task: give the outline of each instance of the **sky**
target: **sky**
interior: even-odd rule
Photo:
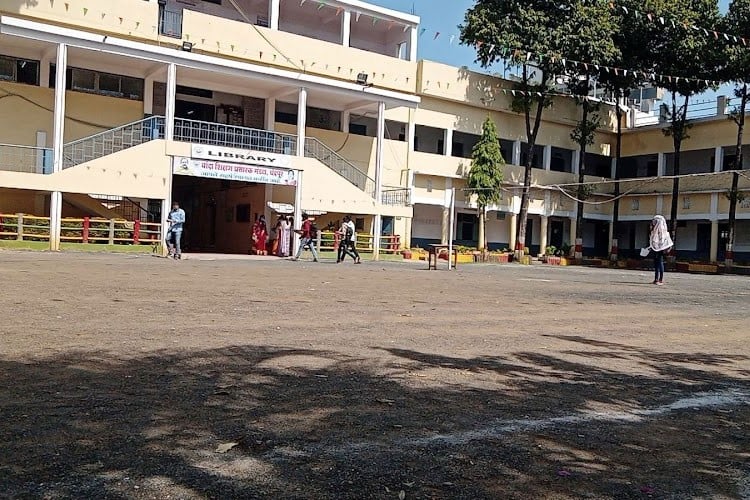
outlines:
[[[504,69],[501,65],[486,70],[481,68],[475,61],[475,52],[473,48],[463,46],[458,43],[459,35],[458,25],[463,22],[465,13],[476,2],[472,0],[366,0],[370,3],[403,12],[412,12],[412,7],[415,14],[421,17],[421,26],[420,31],[425,30],[418,40],[418,58],[440,62],[458,67],[466,66],[474,71],[496,73],[502,73]],[[701,105],[705,102],[715,101],[717,95],[731,95],[732,86],[724,85],[716,91],[708,91],[691,99],[691,105]],[[719,0],[719,7],[723,13],[727,10],[730,0]]]
[[[459,67],[465,66],[478,71],[479,67],[475,62],[475,50],[458,44],[458,25],[463,22],[465,12],[474,4],[474,0],[366,0],[370,3],[403,12],[411,12],[413,7],[416,14],[421,17],[421,28],[427,30],[420,36],[418,46],[420,59],[426,59],[444,63]],[[726,11],[730,0],[719,0],[721,11]],[[500,72],[503,68],[497,68],[493,71]],[[456,36],[451,44],[451,35]],[[435,33],[441,33],[435,40]]]

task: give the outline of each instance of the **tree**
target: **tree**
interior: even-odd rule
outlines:
[[[505,163],[501,151],[496,127],[489,115],[483,124],[482,135],[472,151],[472,166],[467,179],[468,192],[476,197],[479,215],[479,228],[478,249],[483,251],[486,247],[486,207],[499,203],[502,193],[503,167]]]
[[[727,46],[727,55],[726,76],[728,80],[737,82],[737,86],[734,91],[735,97],[739,100],[739,104],[730,111],[729,118],[734,121],[737,126],[737,136],[735,154],[731,167],[733,172],[731,189],[728,194],[730,203],[729,212],[729,226],[726,257],[726,265],[730,268],[733,264],[733,253],[736,235],[736,208],[741,195],[738,189],[739,175],[738,170],[743,169],[743,141],[745,118],[750,97],[748,85],[750,78],[750,52],[745,48],[735,44]],[[742,37],[750,37],[750,0],[733,0],[724,19],[725,30]]]
[[[583,231],[584,201],[590,196],[590,189],[585,183],[585,158],[587,146],[593,145],[596,131],[600,123],[598,112],[599,104],[590,100],[588,94],[590,88],[588,76],[581,81],[576,82],[573,87],[573,92],[582,110],[581,119],[571,133],[571,139],[577,143],[579,148],[578,169],[578,187],[576,195],[577,203],[575,240],[582,239]],[[581,254],[575,257],[580,258]]]
[[[706,36],[702,30],[694,30],[690,26],[695,25],[708,29],[717,27],[719,16],[717,0],[664,0],[659,2],[664,10],[684,22],[672,28],[665,26],[661,29],[653,30],[650,45],[644,49],[655,55],[653,71],[670,77],[661,80],[660,85],[670,92],[671,102],[667,106],[667,117],[670,123],[663,131],[666,136],[672,138],[674,155],[674,173],[670,217],[670,230],[676,242],[676,234],[680,176],[680,158],[683,142],[689,138],[689,130],[691,126],[687,119],[690,97],[708,90],[711,86],[710,80],[715,78],[721,53],[717,48],[717,41],[712,37]]]
[[[586,171],[585,166],[586,148],[594,143],[595,133],[599,126],[598,103],[589,98],[591,91],[591,78],[597,78],[600,72],[599,65],[612,65],[619,55],[619,49],[615,46],[613,36],[617,30],[612,10],[606,2],[582,2],[571,5],[571,19],[576,21],[570,32],[575,36],[568,36],[564,41],[564,53],[566,57],[581,61],[587,61],[583,65],[579,64],[568,74],[569,80],[568,87],[581,109],[581,117],[570,136],[579,146],[576,230],[573,236],[576,240],[582,239],[583,231],[584,200],[589,196],[588,186],[584,184]],[[609,36],[599,39],[593,38],[595,33],[586,34],[586,31],[595,27],[597,33],[607,32]],[[592,38],[586,45],[578,42],[581,36]]]
[[[534,151],[544,109],[552,104],[549,94],[556,76],[565,73],[565,59],[572,50],[577,54],[586,54],[585,60],[598,57],[601,44],[611,43],[612,27],[610,23],[602,23],[599,15],[590,15],[609,9],[606,3],[575,0],[568,2],[554,2],[547,0],[476,0],[474,6],[467,11],[461,30],[461,42],[476,48],[478,62],[486,69],[500,60],[519,69],[520,81],[516,87],[517,93],[513,103],[513,110],[523,114],[525,119],[526,151],[524,166],[524,179],[515,250],[520,253],[526,245],[526,228]]]
[[[643,72],[633,71],[642,68],[648,68],[654,66],[649,61],[649,53],[644,49],[651,37],[652,23],[642,16],[633,16],[632,12],[643,7],[643,0],[620,0],[617,5],[621,8],[614,11],[614,24],[617,28],[613,37],[614,44],[619,50],[618,56],[611,66],[631,70],[617,72],[609,71],[600,73],[598,80],[613,97],[615,105],[614,109],[616,118],[616,139],[614,157],[614,176],[615,180],[612,225],[612,234],[615,239],[619,233],[620,169],[622,154],[623,121],[626,108],[624,100],[635,90],[642,86],[648,81]],[[627,8],[627,14],[622,8]]]

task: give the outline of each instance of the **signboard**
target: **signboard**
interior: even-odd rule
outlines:
[[[191,144],[191,158],[197,159],[253,165],[269,167],[284,168],[289,168],[291,165],[290,157],[283,155],[239,148],[233,148],[217,146],[196,144]]]
[[[224,162],[181,157],[173,157],[173,174],[207,178],[292,186],[297,186],[297,171],[291,170]]]

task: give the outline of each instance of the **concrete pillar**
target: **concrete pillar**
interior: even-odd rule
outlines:
[[[710,262],[717,262],[718,258],[719,229],[719,220],[711,220],[711,231],[710,250],[710,254],[709,258]]]
[[[418,34],[417,27],[410,27],[409,51],[409,61],[413,62],[417,62],[417,46]]]
[[[64,166],[64,138],[66,103],[67,45],[60,43],[57,48],[56,63],[56,75],[54,99],[53,128],[53,172],[61,172]],[[62,193],[58,191],[51,192],[50,205],[49,248],[53,251],[58,251],[60,247]]]
[[[168,141],[174,140],[176,95],[177,68],[173,62],[168,65],[166,88],[166,96],[165,139]]]
[[[576,252],[577,253],[575,250],[576,246],[576,240],[575,236],[577,231],[577,223],[576,218],[570,218],[570,228],[569,235],[571,245],[574,251],[574,256]]]
[[[413,219],[410,217],[406,217],[404,224],[404,233],[402,236],[402,241],[403,247],[407,249],[411,248],[412,229],[412,225]]]
[[[347,110],[346,110],[342,112],[341,127],[341,132],[344,133],[349,133],[350,124],[351,120],[351,112]]]
[[[266,130],[271,131],[275,131],[276,99],[271,97],[265,100],[265,111],[264,126]]]
[[[269,28],[273,30],[279,30],[280,8],[280,0],[269,0],[269,7],[268,11],[269,15]]]
[[[375,178],[375,195],[376,203],[378,204],[382,203],[382,175],[384,155],[385,116],[385,103],[381,100],[378,104],[377,131],[376,139]]]
[[[53,60],[52,56],[54,53],[54,51],[48,51],[41,57],[39,69],[39,86],[42,88],[49,88],[50,72],[51,68],[50,67]]]
[[[294,216],[293,227],[294,230],[299,230],[302,226],[302,199],[303,177],[303,171],[297,171],[297,184],[295,188]],[[293,243],[292,252],[296,251],[300,244],[300,235],[293,231]],[[294,253],[290,255],[295,255]]]
[[[666,173],[666,155],[663,153],[658,153],[657,158],[657,176],[661,177],[665,175]]]
[[[715,148],[714,162],[713,169],[714,172],[721,172],[723,169],[724,151],[723,147],[720,146]]]
[[[153,115],[153,102],[154,76],[149,76],[144,79],[143,107],[144,115]]]
[[[508,246],[509,250],[513,251],[516,245],[517,233],[518,216],[516,213],[512,213],[506,220],[508,220],[509,228],[509,239]]]
[[[376,214],[374,218],[373,229],[373,257],[375,260],[379,260],[380,252],[380,244],[382,229],[382,218],[381,214]]]
[[[541,216],[540,231],[540,253],[544,254],[548,245],[548,216],[543,215]]]
[[[267,203],[274,201],[273,200],[274,185],[269,183],[264,185],[264,213],[269,233],[272,228],[272,225],[275,225],[275,221],[272,220],[273,212]]]
[[[450,207],[443,207],[442,213],[441,230],[441,244],[448,244],[449,235],[450,217]]]
[[[413,117],[413,114],[410,110],[410,120],[407,126],[407,135],[408,151],[415,151],[416,124]]]
[[[617,176],[617,159],[612,157],[611,162],[611,170],[610,177],[614,180]]]
[[[572,173],[574,174],[578,174],[579,172],[579,164],[581,152],[580,150],[574,150],[572,153]]]
[[[551,170],[552,147],[551,145],[546,145],[545,147],[544,145],[543,156],[543,166],[544,170],[549,171]]]
[[[452,156],[453,129],[445,129],[444,134],[444,156]]]
[[[297,126],[297,156],[304,157],[304,152],[306,128],[306,119],[307,97],[307,91],[304,87],[299,89],[298,109]]]
[[[347,10],[344,10],[342,15],[341,30],[341,35],[342,45],[346,47],[350,47],[351,35],[351,11]]]
[[[522,145],[520,140],[513,141],[512,152],[512,164],[517,166],[521,166],[521,147]]]

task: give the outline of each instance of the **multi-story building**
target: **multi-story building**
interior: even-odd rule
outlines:
[[[60,217],[89,215],[164,220],[170,200],[180,200],[188,215],[187,244],[194,249],[245,253],[250,223],[257,214],[272,217],[274,208],[293,205],[298,223],[302,212],[320,213],[321,226],[352,213],[362,233],[371,232],[377,250],[380,235],[400,235],[403,247],[447,240],[450,192],[463,193],[471,152],[488,114],[497,122],[504,156],[506,193],[498,206],[490,208],[487,237],[491,248],[510,247],[515,235],[525,152],[523,118],[510,110],[510,97],[499,90],[512,83],[459,68],[416,59],[420,18],[353,0],[109,0],[0,0],[0,213],[24,213],[51,217],[51,248],[59,248]],[[560,96],[546,113],[537,144],[528,228],[533,252],[570,242],[575,230],[576,203],[559,190],[548,186],[576,182],[579,151],[569,135],[578,115],[574,100]],[[672,181],[623,184],[629,195],[620,201],[620,234],[612,235],[612,184],[601,184],[584,210],[584,246],[587,254],[605,256],[615,236],[623,254],[642,245],[651,216],[669,211]],[[727,208],[728,177],[683,179],[677,250],[693,258],[720,259]],[[734,151],[734,129],[723,113],[697,120],[685,149],[682,172],[721,171]],[[636,128],[634,112],[624,137],[620,178],[670,174],[670,141],[662,135],[660,123]],[[602,106],[602,126],[585,155],[589,182],[609,180],[613,176],[614,111]],[[455,236],[459,243],[476,244],[477,208],[462,194],[458,195]],[[738,260],[750,255],[750,205],[743,202],[738,210]],[[740,187],[750,189],[743,176]]]

